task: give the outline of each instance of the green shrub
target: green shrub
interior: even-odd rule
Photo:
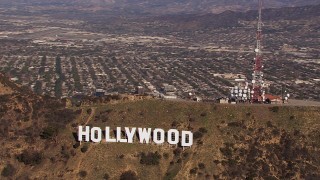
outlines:
[[[16,169],[12,166],[14,165],[8,164],[2,171],[1,175],[5,177],[10,177],[14,175],[16,171]]]
[[[204,134],[208,132],[206,128],[202,127],[200,129],[199,127],[199,132],[200,132]]]
[[[180,148],[176,148],[173,152],[175,156],[176,157],[180,156],[180,155],[182,151],[182,149]]]
[[[83,170],[79,172],[79,176],[83,178],[87,176],[87,172]]]
[[[90,107],[88,110],[87,108],[87,114],[91,114],[92,110]]]
[[[272,106],[274,107],[270,107],[269,110],[275,113],[277,113],[279,111],[279,107],[277,106]]]
[[[190,117],[189,120],[190,122],[194,122],[195,120],[195,118],[194,117]]]
[[[80,146],[80,142],[76,142],[73,146],[74,149],[75,147],[75,149],[79,147]]]
[[[272,126],[273,128],[273,125],[271,121],[268,121],[267,123],[267,127],[271,128]]]
[[[21,154],[17,156],[17,158],[19,162],[23,162],[26,165],[37,165],[41,163],[43,159],[43,157],[42,153],[34,151],[30,151],[24,150]]]
[[[45,128],[44,128],[41,134],[40,135],[41,138],[44,139],[49,139],[54,137],[57,136],[58,132],[58,129],[55,127],[49,126]]]
[[[168,153],[164,153],[163,156],[166,160],[167,159],[169,158],[169,154]]]
[[[207,115],[207,113],[205,112],[203,112],[199,115],[202,117],[208,116]]]
[[[225,148],[220,148],[221,153],[226,157],[231,157],[232,155],[232,149],[229,147],[223,147]]]
[[[109,180],[110,178],[109,174],[107,173],[105,174],[104,175],[103,179],[105,180]]]
[[[203,133],[202,133],[198,131],[196,131],[193,136],[195,140],[196,139],[199,139],[203,137]]]
[[[150,152],[146,155],[145,153],[141,153],[141,158],[140,162],[141,164],[150,165],[158,165],[159,163],[160,158],[161,160],[161,155],[157,152],[154,153]]]
[[[196,174],[198,170],[198,168],[196,167],[194,168],[189,171],[191,175],[192,174]]]
[[[236,122],[232,122],[228,123],[228,126],[231,127],[241,127],[243,124],[241,122],[235,121]]]
[[[66,146],[62,146],[61,153],[62,157],[66,158],[64,159],[69,159],[70,158],[70,154],[67,147]]]
[[[121,174],[120,179],[121,180],[138,180],[138,178],[135,172],[134,172],[130,170],[128,171],[127,171]]]
[[[189,154],[188,152],[184,152],[183,155],[184,158],[186,158],[190,155]]]
[[[88,145],[84,145],[81,149],[82,154],[83,153],[87,152],[88,148],[89,148]]]
[[[199,169],[205,169],[205,164],[203,163],[199,163],[198,165]]]
[[[179,122],[177,121],[173,121],[171,125],[173,127],[177,127],[179,124]]]

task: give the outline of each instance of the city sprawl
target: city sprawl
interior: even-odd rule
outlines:
[[[1,24],[0,39],[2,46],[0,50],[0,69],[8,74],[12,80],[29,87],[39,94],[46,94],[57,97],[72,96],[76,93],[82,93],[86,95],[92,95],[98,90],[102,90],[108,93],[134,93],[138,86],[142,86],[147,94],[158,96],[164,86],[173,85],[176,97],[185,98],[191,92],[204,99],[212,99],[227,96],[231,87],[235,84],[234,79],[241,78],[251,78],[254,54],[256,20],[240,20],[236,23],[207,25],[200,22],[209,20],[215,16],[200,17],[197,23],[190,21],[184,23],[176,22],[174,15],[172,19],[148,17],[125,18],[114,22],[112,17],[105,19],[105,23],[101,23],[99,18],[87,18],[83,16],[61,19],[54,16],[26,14],[16,15],[10,14],[15,10],[0,9]],[[270,93],[280,94],[284,86],[295,98],[319,100],[320,87],[319,40],[319,19],[315,17],[308,19],[288,20],[284,19],[268,20],[264,21],[264,35],[263,39],[264,59],[264,70],[266,82],[269,86]]]

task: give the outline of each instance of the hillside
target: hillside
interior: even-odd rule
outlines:
[[[1,179],[117,179],[134,174],[141,179],[153,179],[157,177],[161,179],[233,179],[237,177],[244,178],[295,179],[316,179],[320,177],[319,151],[320,145],[319,119],[320,111],[319,107],[240,106],[220,105],[201,103],[175,102],[156,100],[148,100],[115,102],[104,105],[94,104],[89,106],[65,108],[64,103],[48,97],[32,96],[17,92],[10,95],[0,95],[0,139],[2,147],[0,151],[0,161]],[[73,135],[77,130],[78,125],[84,125],[101,127],[110,126],[111,128],[124,127],[162,128],[166,130],[173,128],[181,130],[191,130],[194,134],[194,145],[190,148],[170,147],[167,143],[162,146],[150,144],[103,143],[99,144],[91,143],[77,143]]]

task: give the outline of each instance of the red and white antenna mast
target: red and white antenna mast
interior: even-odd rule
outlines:
[[[264,101],[266,99],[264,98],[265,94],[264,87],[263,74],[262,69],[263,71],[262,58],[262,48],[261,44],[262,38],[262,24],[263,26],[262,19],[262,0],[259,0],[259,13],[257,29],[256,42],[256,47],[255,51],[256,55],[255,60],[253,71],[252,88],[251,102],[255,103],[259,103]]]

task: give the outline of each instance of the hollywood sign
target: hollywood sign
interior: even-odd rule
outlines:
[[[78,131],[78,141],[80,142],[84,141],[88,142],[90,141],[98,143],[102,141],[102,136],[105,137],[104,141],[108,143],[113,143],[117,142],[124,143],[133,143],[136,137],[138,138],[140,143],[144,144],[148,144],[152,141],[156,144],[162,144],[166,142],[172,145],[176,145],[180,143],[182,147],[188,147],[192,146],[193,142],[193,133],[190,131],[182,131],[180,132],[176,129],[171,129],[166,132],[162,129],[158,128],[153,129],[151,128],[143,128],[129,127],[125,127],[123,132],[122,127],[117,127],[114,131],[114,137],[111,137],[111,131],[110,127],[105,127],[104,131],[99,127],[95,127],[85,126],[85,129],[83,126],[79,126]]]

